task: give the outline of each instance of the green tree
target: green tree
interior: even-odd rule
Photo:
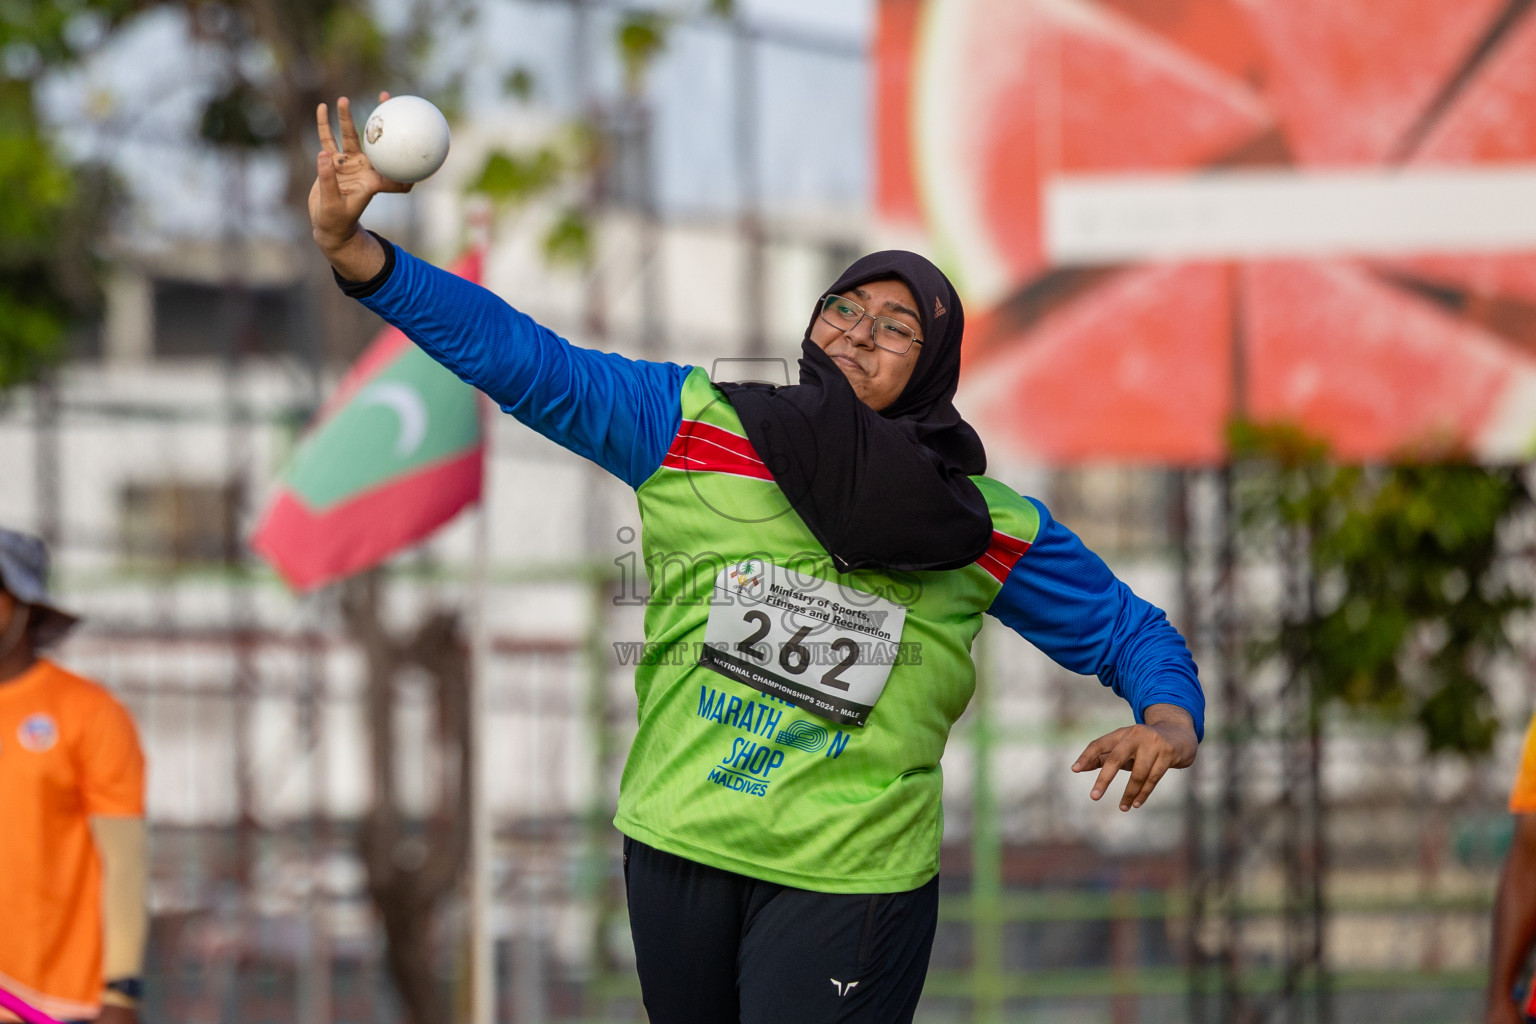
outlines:
[[[129,0],[79,0],[73,3],[0,3],[0,390],[29,381],[61,355],[69,325],[89,315],[97,302],[96,265],[91,246],[110,212],[114,191],[109,177],[102,168],[73,166],[64,160],[38,120],[34,91],[41,76],[79,60],[104,34],[136,8]]]
[[[1478,466],[1459,456],[1381,466],[1343,465],[1332,460],[1322,444],[1291,428],[1242,425],[1234,429],[1235,479],[1244,539],[1272,551],[1300,551],[1308,592],[1252,650],[1257,662],[1284,655],[1293,670],[1310,672],[1315,704],[1333,703],[1393,720],[1418,723],[1429,751],[1479,755],[1489,751],[1498,729],[1487,680],[1495,660],[1512,649],[1509,628],[1514,618],[1531,607],[1531,597],[1515,584],[1501,537],[1512,522],[1531,513],[1532,499],[1517,468]]]
[[[544,229],[542,249],[548,263],[580,269],[589,268],[594,252],[593,214],[601,189],[595,186],[608,171],[615,147],[611,125],[598,113],[590,111],[561,127],[547,143],[519,149],[496,149],[489,153],[479,175],[467,187],[468,192],[490,198],[501,213],[522,209],[535,200],[565,194],[571,201],[563,203]],[[644,8],[622,12],[610,40],[623,72],[623,102],[631,117],[642,102],[651,68],[667,48],[675,17],[658,11]],[[504,78],[503,88],[507,95],[526,102],[536,94],[537,82],[525,68],[516,68]],[[735,16],[734,0],[709,0],[704,9],[705,17],[723,19]]]
[[[429,25],[460,8],[456,0],[417,0],[402,33],[387,34],[374,19],[370,4],[363,0],[234,0],[216,6],[193,0],[157,0],[162,5],[185,7],[203,39],[224,46],[235,58],[255,52],[264,59],[228,61],[227,75],[204,109],[199,131],[203,140],[230,151],[281,151],[289,168],[288,197],[296,216],[302,213],[314,170],[316,143],[314,113],[319,102],[333,103],[343,94],[366,104],[382,87],[403,92],[402,85],[417,81],[416,69],[435,39]]]
[[[417,0],[402,32],[388,36],[378,28],[366,0],[235,0],[220,4],[191,0],[22,0],[0,3],[0,390],[32,379],[64,355],[64,341],[72,324],[87,321],[99,311],[99,264],[95,250],[121,193],[104,167],[75,165],[65,159],[36,111],[36,87],[41,80],[82,60],[131,16],[153,7],[184,7],[201,41],[227,45],[233,56],[259,49],[266,60],[229,60],[227,75],[205,107],[198,127],[201,139],[227,149],[281,151],[289,167],[291,207],[300,215],[313,169],[314,105],[349,89],[400,86],[433,37],[426,27],[461,9],[458,0]],[[269,69],[254,76],[240,69],[248,67]]]

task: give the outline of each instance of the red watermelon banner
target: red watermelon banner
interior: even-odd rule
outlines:
[[[396,328],[388,327],[378,335],[340,383],[283,472],[280,486],[252,539],[251,547],[268,560],[296,590],[308,590],[370,567],[428,536],[481,496],[484,452],[478,393],[424,353]],[[474,282],[480,279],[483,255],[477,251],[465,256],[451,271]]]
[[[1225,426],[1233,416],[1295,424],[1324,439],[1345,459],[1373,459],[1459,449],[1493,462],[1536,455],[1536,11],[1493,0],[1180,0],[881,0],[876,41],[876,204],[892,243],[923,246],[953,275],[969,306],[960,405],[1000,455],[1047,463],[1104,460],[1206,465],[1226,457]]]

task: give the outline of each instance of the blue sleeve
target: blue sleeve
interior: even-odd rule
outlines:
[[[1028,498],[1039,509],[1041,525],[1034,543],[1015,565],[988,611],[1064,667],[1079,673],[1095,675],[1132,706],[1136,720],[1141,723],[1146,707],[1161,703],[1178,705],[1191,713],[1198,738],[1203,736],[1204,698],[1193,657],[1163,611],[1133,593],[1074,533],[1054,520],[1041,502]]]
[[[632,360],[619,354],[575,347],[484,288],[416,258],[397,246],[393,270],[378,289],[360,300],[466,382],[487,394],[506,412],[544,436],[603,467],[636,488],[658,469],[681,423],[681,388],[690,368],[676,364]]]

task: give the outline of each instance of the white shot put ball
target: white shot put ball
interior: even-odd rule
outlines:
[[[443,114],[428,100],[415,96],[403,95],[390,98],[374,109],[363,130],[362,148],[374,168],[385,177],[403,183],[419,182],[435,173],[444,162],[449,150],[449,126]]]

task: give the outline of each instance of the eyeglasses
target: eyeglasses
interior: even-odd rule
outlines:
[[[897,355],[905,355],[913,344],[922,344],[921,340],[913,329],[905,324],[886,316],[872,316],[871,339],[876,346]],[[821,304],[820,319],[825,323],[841,331],[850,332],[858,327],[869,314],[857,303],[842,296],[834,294],[826,297]]]

